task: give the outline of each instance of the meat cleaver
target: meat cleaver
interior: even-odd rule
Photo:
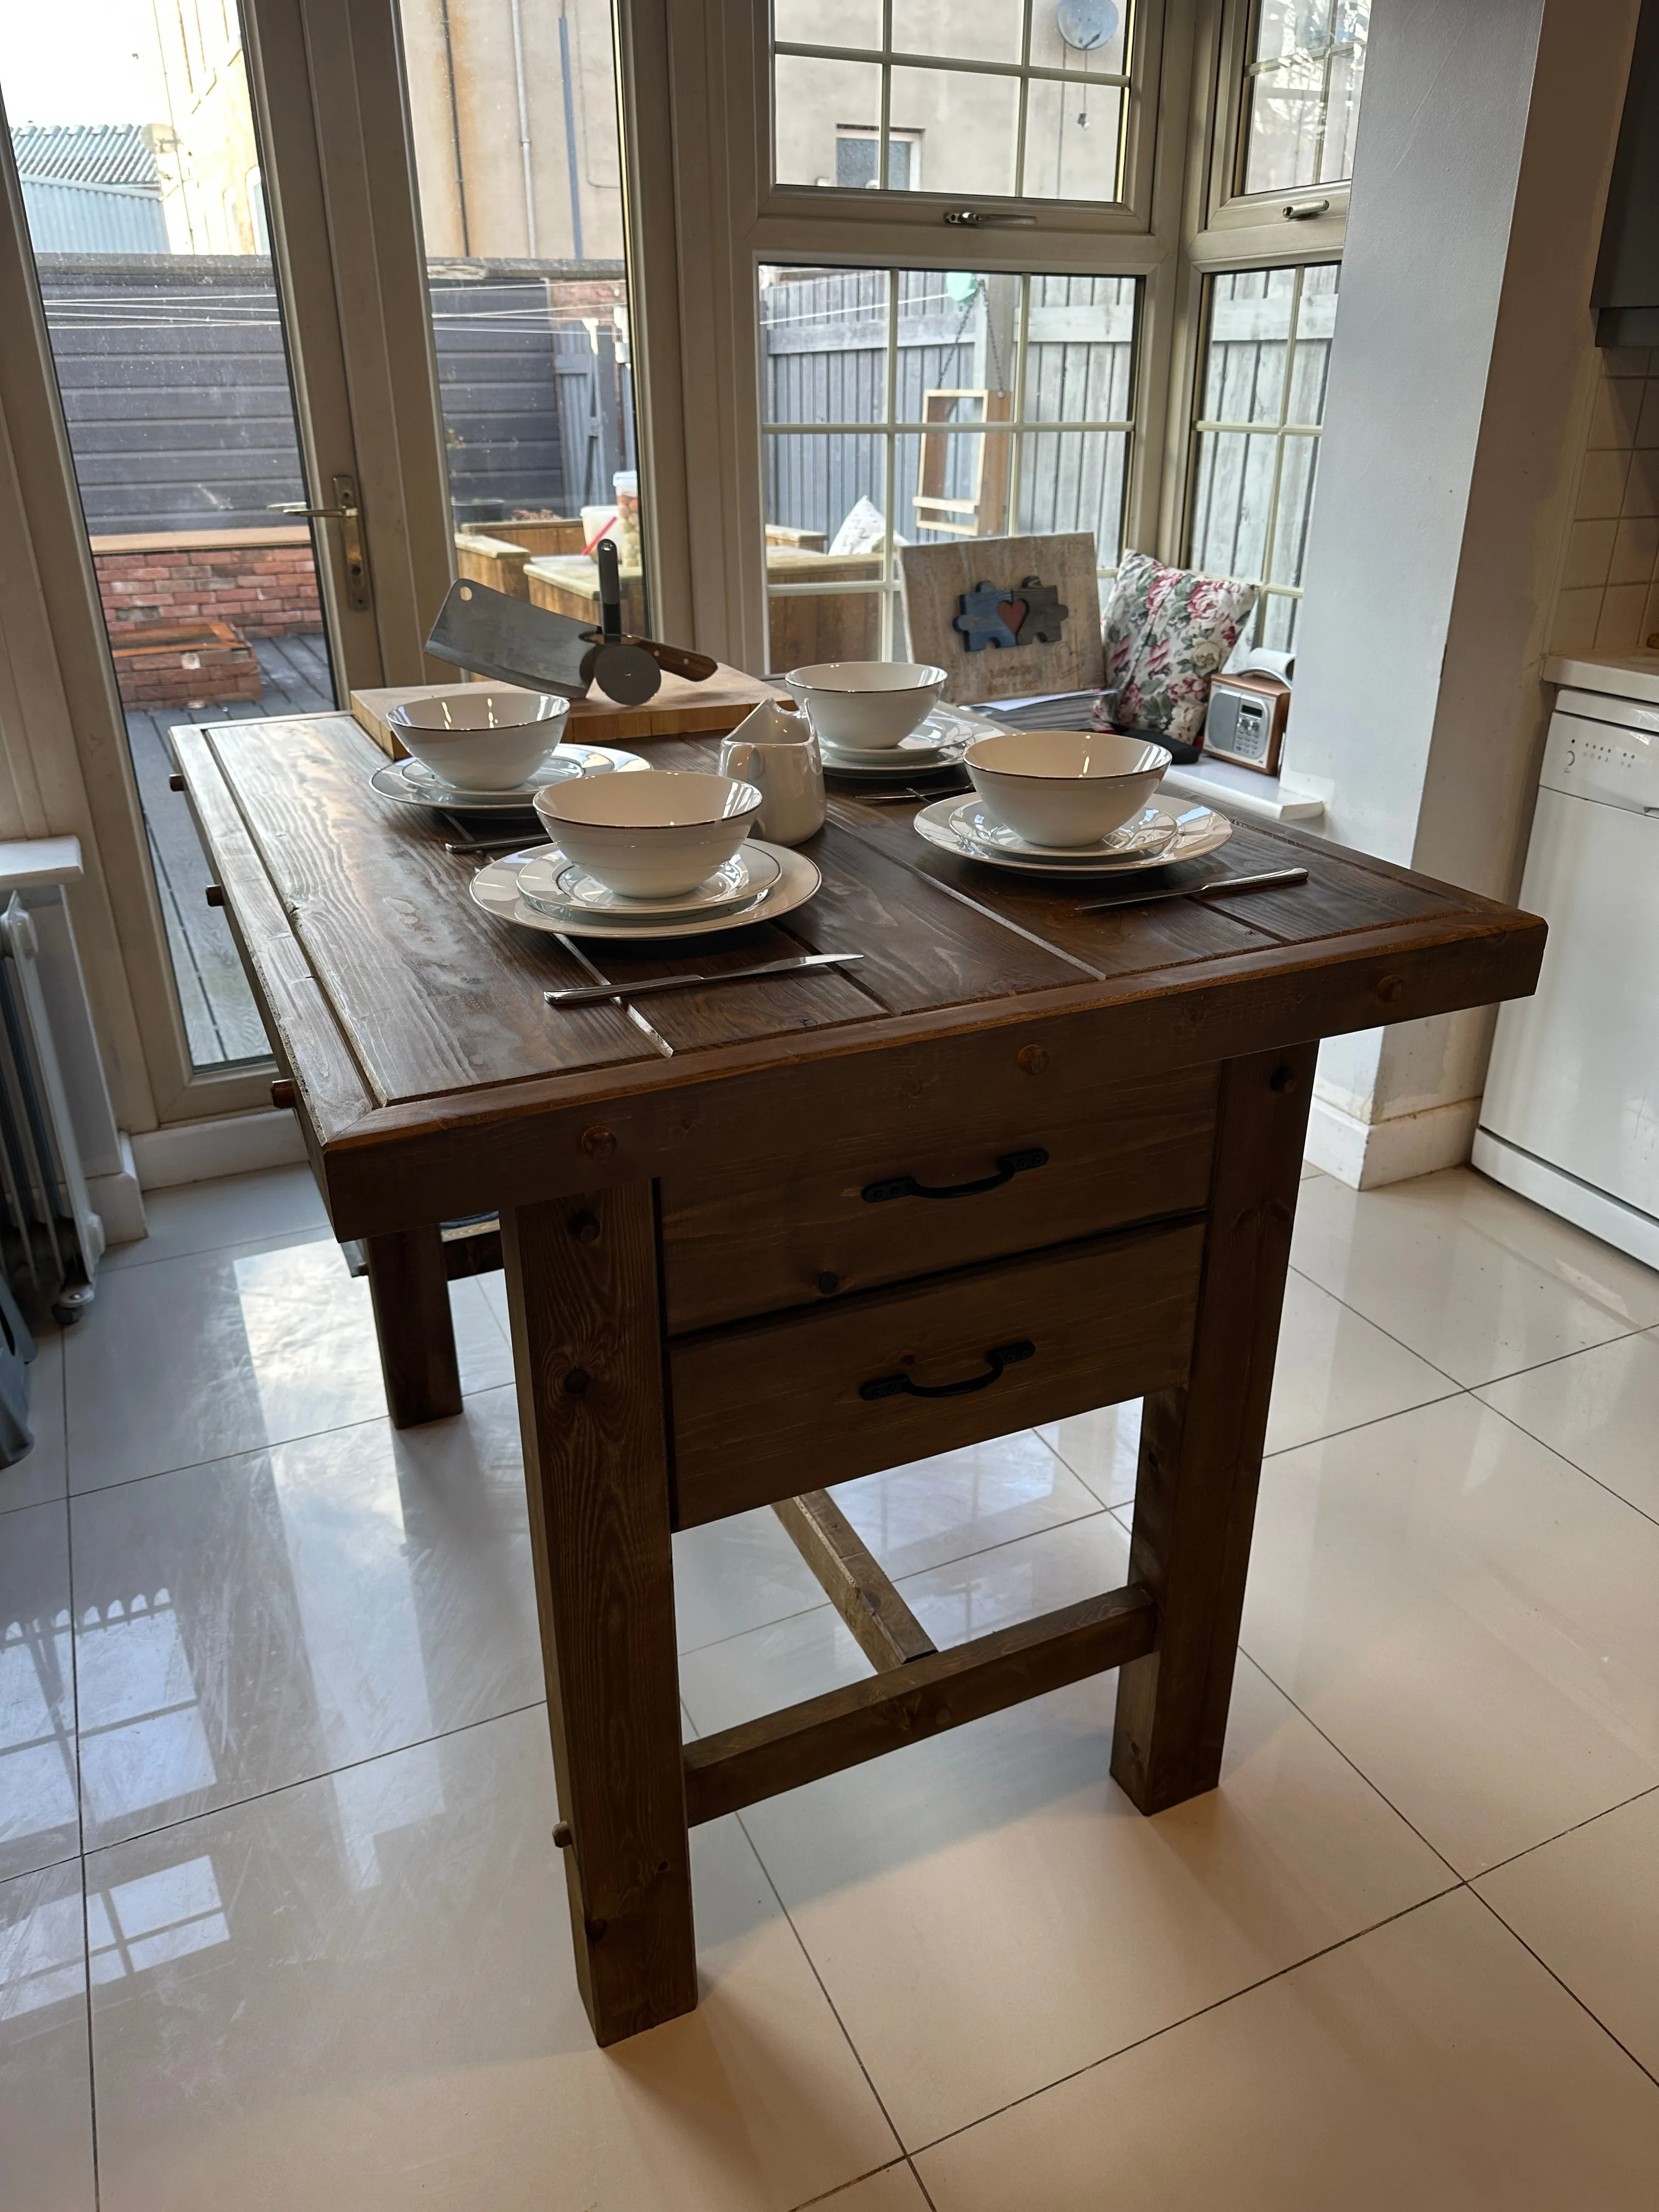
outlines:
[[[610,617],[600,629],[464,578],[452,585],[426,644],[428,652],[465,671],[580,700],[586,696],[591,682],[622,703],[641,705],[659,689],[661,667],[694,682],[714,675],[719,665],[709,657],[649,640],[621,638],[612,600],[605,611]]]

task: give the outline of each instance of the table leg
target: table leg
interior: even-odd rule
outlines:
[[[389,1409],[394,1425],[401,1428],[459,1414],[463,1401],[440,1229],[435,1224],[414,1231],[365,1238],[364,1250]]]
[[[1224,1064],[1206,1237],[1189,1379],[1184,1387],[1149,1395],[1145,1402],[1128,1580],[1152,1591],[1159,1617],[1155,1650],[1121,1669],[1111,1765],[1114,1777],[1143,1813],[1154,1813],[1215,1786],[1219,1775],[1316,1048],[1313,1044]]]
[[[550,1724],[578,1979],[597,2040],[605,2045],[693,2008],[697,1997],[674,1627],[669,1483],[653,1193],[642,1184],[503,1212],[502,1232]]]

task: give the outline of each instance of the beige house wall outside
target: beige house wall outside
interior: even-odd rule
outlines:
[[[154,135],[170,251],[212,256],[263,252],[263,211],[256,215],[249,185],[258,174],[259,162],[237,13],[217,0],[179,0],[154,11],[167,117]]]
[[[576,129],[575,164],[584,259],[617,260],[623,254],[623,193],[609,0],[403,0],[400,9],[426,252],[434,258],[568,259],[575,254],[560,36],[561,17],[566,21]]]

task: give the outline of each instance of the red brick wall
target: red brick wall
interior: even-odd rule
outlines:
[[[223,549],[183,548],[95,554],[94,561],[106,623],[112,635],[120,636],[149,623],[179,623],[199,618],[228,622],[247,637],[277,637],[322,629],[313,554],[308,545]]]

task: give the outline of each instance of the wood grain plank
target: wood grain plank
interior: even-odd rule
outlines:
[[[432,1095],[478,1083],[640,1059],[649,1050],[618,1010],[603,1006],[553,1023],[540,994],[544,988],[582,980],[577,965],[553,942],[496,922],[472,905],[465,890],[473,864],[446,854],[430,825],[364,788],[375,757],[347,716],[306,721],[210,726],[204,733],[238,798],[270,878],[340,1021],[349,1029],[378,1097],[385,1102]]]
[[[172,740],[205,854],[225,896],[224,910],[280,1062],[296,1088],[301,1120],[317,1165],[321,1146],[343,1135],[373,1107],[377,1099],[289,924],[229,785],[210,747],[207,726],[180,725]]]
[[[1147,1592],[1131,1585],[934,1654],[689,1744],[684,1753],[688,1820],[695,1826],[1075,1681],[1136,1661],[1151,1649],[1157,1628],[1156,1609]]]
[[[1204,1233],[1199,1224],[1177,1224],[1082,1242],[793,1313],[670,1341],[678,1526],[685,1528],[885,1468],[1184,1380]],[[898,1375],[928,1390],[995,1378],[962,1395],[865,1395],[866,1385]],[[1032,1352],[995,1375],[994,1348],[1024,1341]]]
[[[578,1978],[597,2040],[605,2045],[695,2008],[697,1989],[682,1771],[670,1535],[669,1468],[659,1339],[653,1206],[648,1185],[505,1211],[501,1223],[538,1607],[560,1811],[572,1838],[564,1856]]]
[[[936,1648],[854,1528],[827,1492],[820,1491],[774,1502],[773,1510],[863,1651],[878,1670],[901,1666],[933,1652]]]
[[[1160,1616],[1158,1648],[1121,1674],[1112,1759],[1113,1775],[1142,1812],[1152,1813],[1213,1787],[1219,1775],[1316,1049],[1310,1047],[1231,1061],[1223,1072],[1209,1217],[1189,1375],[1183,1384],[1146,1393],[1131,1552],[1131,1579],[1152,1592]]]
[[[459,1414],[462,1399],[444,1248],[436,1224],[423,1229],[365,1240],[364,1251],[388,1406],[393,1425],[401,1428]]]

